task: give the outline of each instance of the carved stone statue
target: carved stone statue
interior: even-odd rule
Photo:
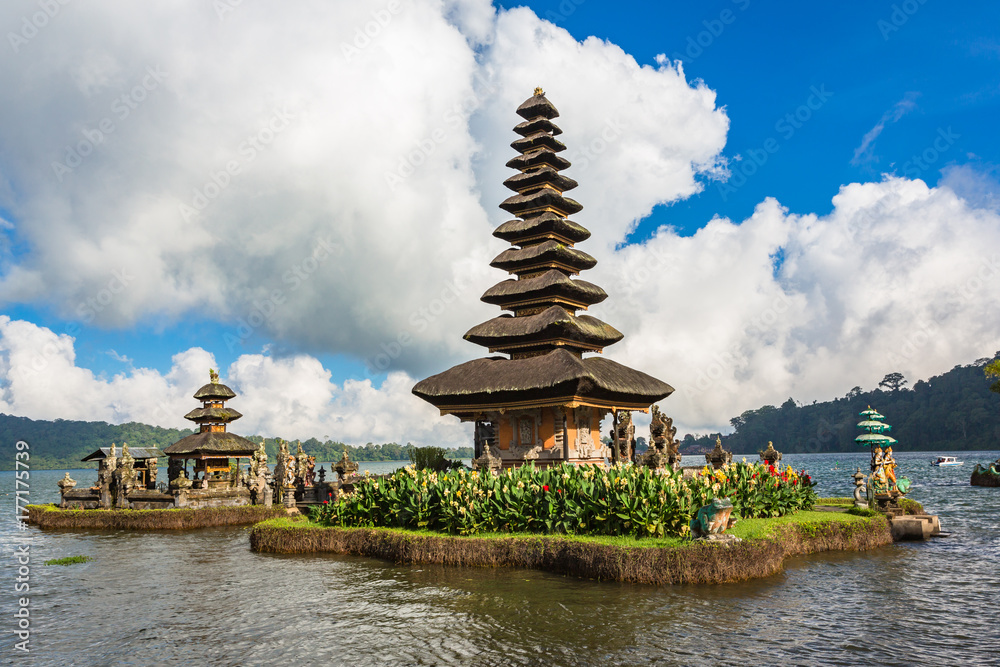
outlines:
[[[736,519],[730,517],[734,507],[728,498],[723,499],[715,498],[711,503],[700,508],[690,523],[691,534],[693,538],[704,538],[714,535],[720,535],[736,524]]]
[[[158,470],[157,463],[157,459],[155,457],[144,459],[147,473],[146,485],[147,489],[155,489],[157,482],[157,474]]]
[[[122,454],[118,467],[122,472],[122,481],[126,486],[126,490],[130,490],[135,484],[136,479],[135,464],[135,459],[131,456],[127,443],[123,443]]]
[[[766,450],[759,450],[759,456],[762,461],[771,466],[775,466],[782,458],[782,454],[773,448],[773,442],[769,441],[768,446]]]
[[[635,454],[635,441],[634,434],[635,428],[632,422],[631,413],[627,411],[620,411],[615,414],[615,421],[610,434],[612,441],[612,458],[614,463],[633,462]]]
[[[76,486],[77,482],[70,478],[70,473],[66,472],[64,477],[57,482],[57,486],[59,487],[61,495],[65,495],[65,493],[71,490]]]
[[[100,506],[104,508],[111,508],[113,505],[112,489],[114,472],[117,466],[116,446],[112,443],[109,455],[99,462],[98,475],[98,485],[100,492]]]
[[[675,439],[677,429],[672,425],[672,418],[664,416],[657,405],[652,405],[649,448],[640,462],[644,465],[656,469],[668,467],[675,469],[679,468],[682,456],[679,452],[678,445]]]
[[[358,468],[358,464],[349,459],[347,451],[345,450],[341,459],[337,462],[333,468],[337,474],[340,481],[341,481],[357,472]]]
[[[474,470],[487,471],[497,471],[501,469],[502,465],[502,460],[499,453],[499,449],[495,446],[485,446],[480,457],[473,459],[471,465]]]
[[[179,490],[190,489],[192,486],[192,481],[186,477],[185,471],[181,469],[177,477],[170,481],[169,485],[172,489]]]
[[[307,480],[309,465],[309,458],[304,452],[302,448],[301,442],[297,442],[297,451],[295,457],[295,467],[296,471],[295,478],[297,482],[301,482],[304,486],[308,486],[309,484]]]
[[[275,491],[280,496],[283,492],[286,480],[289,455],[288,444],[283,440],[279,440],[279,450],[277,455],[277,459],[273,477],[275,486]]]
[[[314,486],[316,473],[315,472],[316,456],[308,456],[307,469],[305,479],[305,485],[308,487]]]
[[[853,495],[856,507],[863,508],[868,508],[868,501],[862,497],[867,497],[866,476],[858,468],[856,473],[852,477],[855,483],[855,487]]]
[[[711,464],[716,471],[732,461],[732,453],[723,449],[720,436],[717,436],[716,444],[713,450],[705,455],[707,463]]]

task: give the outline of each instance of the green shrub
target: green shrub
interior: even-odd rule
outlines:
[[[812,507],[816,497],[808,474],[745,463],[731,464],[718,471],[705,470],[694,478],[684,479],[680,473],[627,465],[610,467],[562,465],[541,470],[529,465],[496,473],[461,470],[445,473],[409,466],[386,478],[364,479],[355,484],[355,492],[323,506],[315,517],[323,524],[348,527],[381,526],[430,530],[465,535],[483,532],[515,532],[656,537],[687,534],[692,514],[715,497],[730,497],[738,514],[745,517],[773,517]]]
[[[459,469],[464,467],[460,461],[447,460],[444,448],[432,447],[421,447],[411,449],[409,453],[409,459],[417,470],[427,470],[440,472]]]
[[[864,517],[871,517],[882,516],[882,513],[878,509],[872,508],[861,508],[853,506],[846,510],[846,513],[853,515]]]

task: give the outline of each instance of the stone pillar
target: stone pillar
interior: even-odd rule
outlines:
[[[155,490],[156,486],[158,469],[157,466],[157,458],[146,458],[147,482],[147,489]]]

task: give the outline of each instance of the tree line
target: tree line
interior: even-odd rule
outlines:
[[[898,451],[944,451],[996,449],[1000,440],[1000,401],[994,392],[1000,392],[1000,382],[989,383],[990,377],[1000,377],[1000,351],[993,359],[984,358],[967,365],[958,365],[946,373],[916,382],[908,389],[906,377],[897,372],[886,375],[876,388],[866,392],[858,385],[841,398],[804,405],[790,398],[779,406],[766,405],[754,410],[749,410],[729,420],[735,432],[722,438],[723,446],[734,453],[755,454],[771,441],[779,451],[790,453],[849,452],[861,449],[853,439],[862,432],[856,425],[861,419],[857,414],[869,406],[878,410],[892,427],[889,434],[900,443],[893,447]],[[681,451],[689,453],[707,451],[714,447],[717,434],[697,435],[688,434],[681,442]]]

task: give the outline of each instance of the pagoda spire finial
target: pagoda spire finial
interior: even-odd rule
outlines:
[[[210,368],[210,380],[212,384],[219,384],[219,376],[218,372],[214,369]]]
[[[545,94],[541,86],[538,87],[535,87],[534,91],[534,95],[537,96],[541,96]]]

